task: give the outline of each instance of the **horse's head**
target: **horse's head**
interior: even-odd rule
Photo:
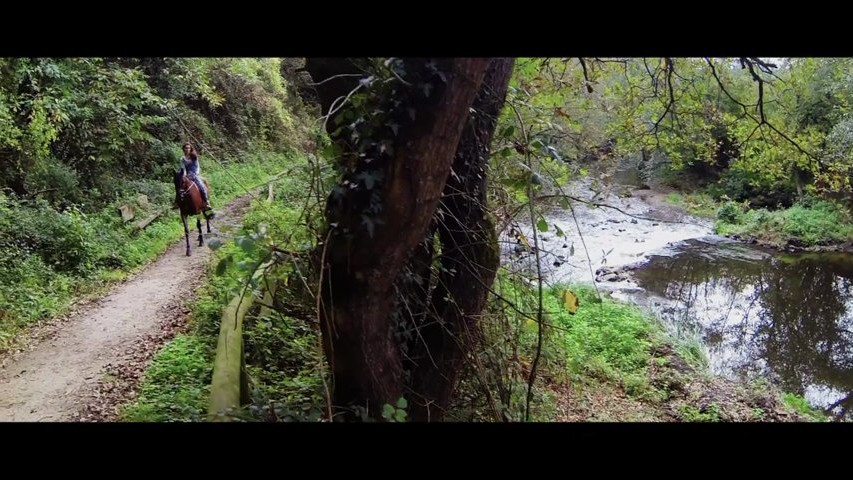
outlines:
[[[174,184],[177,192],[180,192],[181,190],[185,190],[184,186],[188,179],[186,176],[185,169],[182,168],[176,171],[174,177]]]

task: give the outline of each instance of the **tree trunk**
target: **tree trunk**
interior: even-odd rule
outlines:
[[[462,136],[441,203],[437,230],[442,247],[441,264],[443,268],[432,298],[433,314],[420,330],[420,336],[414,356],[417,363],[413,373],[412,419],[416,421],[434,421],[442,419],[458,381],[465,357],[479,337],[478,320],[499,265],[499,249],[494,224],[486,213],[486,168],[489,160],[491,139],[503,106],[514,59],[494,59],[473,105],[474,112],[470,117]]]
[[[430,61],[409,59],[405,64],[406,83],[392,90],[390,98],[379,98],[397,127],[383,139],[378,131],[372,132],[369,144],[354,140],[354,134],[346,137],[332,121],[327,124],[327,129],[342,151],[340,162],[345,169],[344,180],[330,197],[327,208],[328,242],[317,247],[315,270],[320,272],[322,300],[320,315],[325,350],[333,373],[333,403],[337,409],[353,406],[367,408],[369,416],[378,417],[385,402],[393,404],[406,392],[400,341],[395,336],[395,282],[408,263],[416,247],[424,240],[446,182],[469,111],[489,64],[489,59],[454,59]],[[358,85],[356,77],[340,77],[317,86],[324,114]],[[335,59],[310,59],[305,66],[317,83],[343,73],[353,73],[353,62]],[[447,82],[439,84],[429,68],[437,64]],[[426,92],[417,96],[418,89]]]

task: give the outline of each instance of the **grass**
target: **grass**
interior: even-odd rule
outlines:
[[[552,332],[553,340],[566,355],[566,366],[570,375],[577,377],[584,375],[620,384],[630,392],[639,392],[648,388],[647,374],[646,370],[651,356],[652,347],[659,342],[659,330],[639,308],[605,299],[599,302],[592,287],[577,286],[570,289],[576,294],[583,308],[579,308],[575,315],[571,315],[564,306],[562,296],[568,287],[562,285],[549,288],[543,304],[554,324],[563,328]]]
[[[785,404],[794,410],[817,421],[826,421],[827,417],[823,412],[813,407],[802,397],[795,394],[788,393],[784,393],[781,398]]]
[[[0,248],[0,353],[15,347],[26,328],[67,312],[75,300],[98,294],[114,283],[122,280],[160,255],[184,234],[176,210],[169,210],[172,196],[166,193],[147,209],[137,205],[137,218],[156,209],[164,209],[167,213],[140,232],[134,231],[131,224],[123,224],[114,209],[127,198],[92,215],[73,211],[58,213],[43,205],[40,209],[18,204],[0,195],[0,245],[5,241],[12,246]],[[205,175],[211,186],[213,203],[217,206],[224,205],[245,192],[232,178],[237,177],[244,186],[251,188],[293,163],[291,158],[283,154],[255,153],[241,163],[232,163],[223,168],[218,165],[207,168]],[[26,230],[29,242],[40,246],[34,248],[15,246],[16,234],[20,237],[22,229]],[[164,182],[159,191],[172,189],[170,182]],[[46,213],[51,215],[47,221],[42,218]],[[77,255],[69,260],[69,254]],[[69,267],[59,268],[67,263]]]
[[[275,414],[276,420],[285,418],[314,421],[322,417],[326,401],[324,396],[323,375],[325,375],[323,353],[319,345],[319,337],[315,327],[304,320],[276,314],[257,316],[247,319],[244,333],[247,369],[253,388],[251,413],[258,419],[274,420],[268,413],[271,407]]]
[[[138,399],[122,411],[122,420],[135,422],[192,421],[202,421],[206,413],[212,367],[209,360],[210,348],[196,336],[186,335],[179,335],[164,347],[158,354],[146,372],[146,380],[141,383]]]

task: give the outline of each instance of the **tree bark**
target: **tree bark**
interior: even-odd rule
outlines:
[[[473,112],[468,121],[457,150],[452,169],[443,193],[437,225],[442,250],[441,261],[443,268],[432,296],[432,314],[421,330],[414,356],[417,364],[413,372],[412,421],[436,421],[442,419],[458,381],[465,357],[479,337],[478,319],[484,307],[488,291],[494,280],[499,263],[499,249],[494,224],[486,212],[486,170],[490,154],[490,145],[500,112],[504,104],[514,59],[504,58],[492,61],[473,105]]]
[[[435,62],[446,68],[446,85],[437,86],[428,100],[410,100],[414,120],[399,127],[393,139],[393,151],[379,168],[358,163],[353,142],[342,138],[336,127],[329,123],[327,129],[344,152],[340,161],[351,169],[345,174],[346,181],[329,200],[326,215],[328,225],[327,242],[316,249],[315,271],[322,272],[320,317],[325,351],[333,373],[333,404],[344,413],[349,405],[365,407],[371,417],[378,417],[385,402],[393,404],[405,393],[405,382],[400,342],[394,335],[395,281],[406,266],[415,248],[424,240],[443,189],[472,103],[483,80],[489,61],[485,59],[454,59]],[[317,84],[341,73],[352,73],[352,62],[333,59],[310,59],[305,66]],[[343,91],[354,89],[353,77],[340,77],[317,86],[324,115]],[[368,197],[364,187],[351,181],[364,172],[383,175],[381,183]],[[375,219],[365,218],[364,199],[369,198],[381,206]],[[407,69],[425,70],[426,61],[407,61]],[[365,222],[375,227],[365,232]]]

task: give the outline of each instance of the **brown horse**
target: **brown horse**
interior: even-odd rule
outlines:
[[[198,186],[186,174],[185,169],[180,169],[175,174],[174,181],[178,205],[180,210],[181,218],[184,228],[187,248],[186,249],[186,256],[191,255],[187,217],[191,215],[202,215],[206,218],[207,233],[211,233],[210,222],[212,215],[207,214],[203,209],[204,204]],[[197,218],[197,226],[199,233],[198,239],[200,247],[204,245],[200,219],[201,218]],[[210,194],[210,187],[206,181],[202,179],[207,189],[208,195]]]

